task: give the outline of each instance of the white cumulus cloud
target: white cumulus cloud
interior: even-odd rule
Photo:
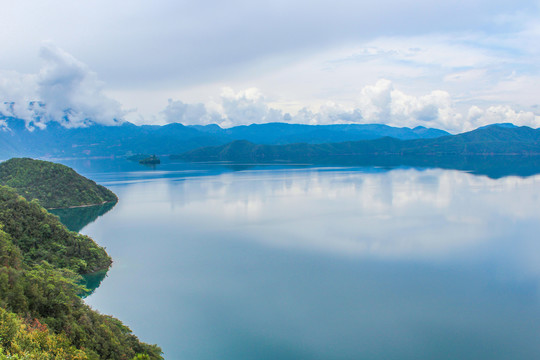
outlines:
[[[84,64],[66,52],[50,43],[46,43],[41,47],[40,54],[43,64],[38,74],[23,74],[15,72],[0,72],[0,97],[3,101],[0,110],[1,115],[17,117],[26,120],[28,127],[44,127],[47,122],[56,121],[67,127],[74,127],[87,126],[93,123],[112,125],[122,122],[124,112],[118,102],[106,96],[103,92],[103,83],[98,80],[97,75]]]
[[[273,122],[283,122],[283,114],[280,110],[269,107],[262,93],[257,88],[250,88],[236,93],[232,88],[224,88],[221,95],[221,105],[224,117],[222,126],[227,127],[238,125]]]
[[[216,113],[212,113],[208,112],[205,105],[201,103],[190,104],[182,102],[183,101],[169,99],[167,107],[160,113],[167,123],[180,123],[186,125],[204,125],[220,121],[221,117]]]
[[[491,106],[484,110],[476,106],[470,107],[468,115],[468,120],[472,127],[476,127],[494,123],[511,123],[520,126],[528,126],[534,128],[540,127],[540,116],[537,115],[531,112],[517,111],[506,105],[499,105],[495,106]]]
[[[472,106],[464,113],[460,112],[449,93],[441,90],[435,90],[428,94],[420,96],[407,94],[395,88],[392,82],[383,79],[378,81],[375,85],[366,86],[361,92],[358,103],[358,112],[363,116],[363,122],[372,123],[381,123],[396,126],[405,126],[409,127],[422,126],[439,128],[453,132],[460,132],[472,130],[478,127],[495,123],[512,123],[519,126],[529,126],[535,128],[540,127],[540,117],[532,112],[516,110],[507,105],[494,105],[483,109],[478,106]]]
[[[316,108],[304,107],[292,114],[284,113],[280,108],[270,106],[262,92],[254,87],[237,92],[229,88],[223,88],[219,102],[189,104],[178,101],[169,100],[169,104],[162,112],[166,122],[179,122],[185,124],[206,124],[215,123],[223,127],[271,122],[285,122],[315,125],[342,124],[361,124],[376,123],[399,127],[412,127],[420,126],[443,129],[455,133],[469,131],[481,126],[496,123],[511,123],[520,126],[540,127],[540,116],[530,112],[517,110],[507,105],[495,105],[484,108],[475,105],[468,108],[457,106],[450,93],[442,90],[434,90],[424,95],[411,95],[400,90],[389,80],[381,79],[374,84],[366,86],[360,91],[355,105],[348,106],[335,102],[328,102]]]
[[[355,123],[364,123],[363,118],[358,109],[350,108],[334,102],[328,102],[314,111],[305,107],[300,110],[292,117],[290,122],[314,125],[348,124]]]
[[[374,85],[370,85],[363,88],[360,95],[358,103],[358,110],[362,115],[365,122],[386,124],[396,126],[405,126],[410,127],[421,126],[442,128],[448,130],[459,131],[463,130],[463,116],[455,110],[450,94],[444,91],[436,90],[428,94],[421,96],[415,96],[407,94],[395,88],[391,81],[385,79],[381,79]]]
[[[167,107],[160,113],[163,120],[167,123],[177,122],[186,125],[198,125],[217,124],[224,128],[241,125],[248,125],[256,123],[279,122],[284,122],[284,116],[281,110],[269,107],[263,94],[256,88],[249,88],[236,93],[232,88],[226,87],[222,89],[219,102],[212,102],[208,104],[198,103],[191,104],[178,100],[169,99]]]

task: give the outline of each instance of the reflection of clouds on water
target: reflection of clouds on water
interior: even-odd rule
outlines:
[[[164,178],[112,186],[121,199],[112,211],[84,229],[108,249],[115,263],[99,290],[85,301],[105,313],[113,313],[126,322],[144,341],[162,343],[167,358],[255,359],[263,353],[277,359],[315,358],[336,359],[367,357],[375,359],[485,359],[538,358],[540,251],[539,234],[540,177],[491,179],[456,171],[395,169],[391,171],[332,169],[318,169],[283,171],[254,170],[208,176]]]
[[[535,255],[540,248],[536,244],[536,224],[540,217],[540,176],[526,178],[508,177],[496,180],[457,171],[433,170],[399,170],[371,173],[356,171],[321,171],[312,169],[303,171],[251,171],[208,177],[193,177],[180,182],[142,183],[120,188],[129,193],[128,201],[148,199],[147,191],[153,191],[153,200],[144,205],[154,222],[180,222],[198,230],[200,234],[220,232],[226,237],[261,243],[267,246],[331,253],[352,256],[372,256],[381,258],[438,260],[451,259],[483,259],[497,253],[515,257],[516,264],[526,257],[540,263]],[[121,202],[119,206],[130,208],[130,204]],[[140,213],[134,210],[130,215],[137,217]]]

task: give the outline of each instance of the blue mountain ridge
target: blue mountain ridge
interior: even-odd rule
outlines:
[[[274,145],[256,144],[246,140],[237,140],[227,144],[219,146],[206,147],[189,151],[174,157],[189,161],[252,161],[256,162],[281,161],[319,162],[323,159],[336,158],[353,158],[385,156],[470,156],[515,155],[536,156],[540,155],[540,130],[527,127],[519,127],[495,124],[457,135],[449,135],[435,138],[413,139],[399,139],[387,136],[376,139],[317,144],[301,143],[282,145]]]
[[[0,119],[6,121],[7,129],[0,130],[0,157],[5,158],[16,156],[54,157],[109,156],[123,156],[137,153],[176,154],[203,147],[221,145],[237,140],[245,140],[256,143],[273,145],[305,142],[311,144],[375,139],[387,136],[399,139],[411,139],[434,138],[450,134],[442,130],[421,127],[411,128],[399,128],[378,124],[312,125],[277,123],[256,124],[245,126],[238,126],[224,129],[215,124],[186,126],[176,123],[165,125],[146,125],[138,126],[128,122],[115,126],[107,126],[96,124],[87,127],[67,128],[56,122],[49,122],[45,129],[34,128],[32,131],[26,128],[24,120],[5,117]]]
[[[219,162],[230,165],[241,164],[246,168],[264,164],[289,164],[376,167],[388,168],[403,167],[456,169],[496,178],[512,175],[523,176],[540,174],[540,129],[495,124],[457,135],[449,135],[436,138],[404,140],[389,137],[367,140],[317,144],[300,143],[281,145],[273,145],[255,144],[245,140],[237,140],[225,145],[206,147],[171,156],[174,159],[192,162]]]

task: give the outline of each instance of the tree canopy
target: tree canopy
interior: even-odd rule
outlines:
[[[85,304],[79,296],[86,292],[81,275],[108,269],[112,262],[105,250],[88,237],[69,230],[35,200],[29,201],[17,194],[16,190],[0,185],[0,360],[14,359],[25,360],[35,359],[76,360],[120,360],[143,359],[155,360],[162,359],[159,346],[142,343],[129,328],[113,317],[98,313]]]
[[[37,199],[44,208],[61,208],[94,205],[118,201],[116,195],[106,188],[80,175],[70,168],[61,164],[27,158],[13,158],[0,164],[0,185],[6,185],[16,190],[18,194],[29,200]]]

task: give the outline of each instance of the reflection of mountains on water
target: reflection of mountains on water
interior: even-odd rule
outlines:
[[[525,156],[501,155],[499,156],[419,156],[371,156],[350,158],[344,157],[343,158],[335,157],[322,160],[319,162],[328,165],[335,165],[374,166],[387,168],[404,167],[437,168],[452,170],[466,171],[476,175],[484,175],[494,179],[502,178],[508,176],[517,176],[526,177],[540,174],[540,156]]]
[[[422,168],[435,168],[464,171],[477,175],[483,175],[493,179],[497,179],[509,176],[515,176],[526,177],[540,174],[540,156],[501,155],[495,156],[450,156],[446,155],[434,156],[392,156],[386,155],[372,156],[335,156],[313,160],[305,164],[287,164],[285,161],[247,164],[230,162],[217,162],[213,164],[222,164],[227,170],[238,171],[263,168],[270,166],[277,168],[303,168],[315,166],[326,166],[339,167],[343,166],[366,167],[375,167],[387,170],[403,167]]]
[[[71,231],[79,232],[81,230],[87,225],[95,221],[99,217],[103,215],[112,209],[117,203],[111,202],[100,205],[74,208],[69,208],[49,210],[49,212],[59,217],[61,222]]]
[[[138,163],[141,165],[147,168],[154,170],[156,170],[157,165],[152,163]]]
[[[200,148],[176,155],[171,155],[171,158],[194,162],[223,161],[249,163],[270,163],[279,161],[283,163],[300,163],[316,165],[335,165],[391,167],[435,167],[445,169],[455,169],[495,178],[513,175],[528,176],[540,173],[540,129],[535,129],[504,124],[497,124],[459,134],[426,139],[402,140],[390,137],[384,137],[372,140],[349,141],[330,143],[300,143],[277,145],[253,143],[247,140],[237,140],[224,145]]]
[[[93,294],[95,290],[99,287],[101,283],[107,275],[107,271],[100,271],[95,273],[83,275],[82,278],[81,285],[85,286],[88,291],[87,291],[80,295],[83,299]]]
[[[81,231],[84,227],[93,222],[99,217],[111,210],[117,203],[110,202],[101,205],[73,208],[55,209],[49,210],[49,212],[59,217],[60,220],[69,230],[77,232]],[[89,290],[79,295],[84,298],[91,295],[96,290],[107,275],[107,271],[100,271],[95,273],[83,275],[82,278],[81,285],[83,285]]]
[[[235,163],[232,163],[228,164],[224,164],[224,167],[228,170],[235,172],[242,171],[250,170],[256,167],[258,165],[256,164],[245,164]]]

